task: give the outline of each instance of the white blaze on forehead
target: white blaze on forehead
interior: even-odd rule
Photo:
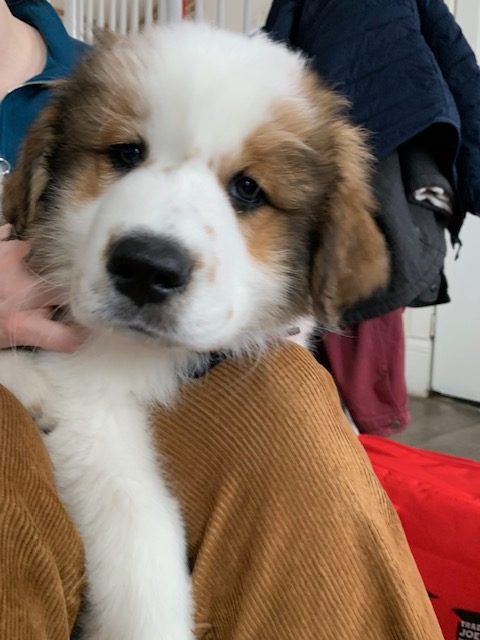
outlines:
[[[181,160],[184,155],[193,151],[206,158],[236,150],[245,138],[268,118],[273,106],[281,100],[297,100],[304,62],[301,57],[270,41],[263,34],[251,37],[218,30],[207,26],[184,23],[150,31],[132,42],[138,61],[138,92],[148,113],[145,134],[153,159],[169,161]]]

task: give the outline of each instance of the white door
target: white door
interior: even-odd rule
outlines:
[[[461,233],[464,245],[459,260],[455,261],[451,251],[447,259],[446,270],[452,302],[437,308],[434,346],[432,387],[435,391],[461,398],[480,402],[480,219],[469,214]],[[456,0],[456,18],[480,60],[480,0]]]

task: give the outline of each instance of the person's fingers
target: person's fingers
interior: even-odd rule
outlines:
[[[8,342],[10,346],[29,346],[41,348],[48,351],[69,352],[75,351],[82,343],[85,339],[85,332],[79,327],[65,325],[59,322],[50,320],[46,310],[37,313],[19,312],[11,319],[8,334]]]
[[[64,306],[67,302],[67,298],[64,291],[59,288],[51,288],[45,283],[39,280],[38,281],[32,280],[30,282],[30,287],[26,289],[24,301],[22,302],[21,307],[25,309],[48,308]]]
[[[0,242],[0,276],[4,276],[0,283],[0,303],[6,304],[17,309],[34,309],[44,307],[63,306],[66,302],[66,295],[59,288],[51,286],[48,282],[30,271],[25,259],[30,252],[29,242],[14,240],[6,242]],[[0,240],[2,232],[7,233],[5,226],[0,226]]]
[[[9,280],[0,291],[0,303],[14,309],[22,310],[35,309],[45,307],[56,307],[63,306],[68,302],[68,297],[64,289],[51,286],[40,278],[33,276],[21,267],[9,274]]]
[[[7,240],[3,237],[3,241],[0,248],[1,248],[2,254],[8,258],[8,260],[18,262],[25,259],[29,254],[31,250],[31,246],[28,242],[20,240]]]

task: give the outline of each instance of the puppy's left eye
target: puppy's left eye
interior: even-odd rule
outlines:
[[[144,161],[146,153],[145,145],[142,143],[121,143],[112,145],[107,149],[107,154],[115,170],[122,172],[128,172],[134,169]]]
[[[257,182],[244,173],[239,173],[232,178],[229,183],[227,188],[229,196],[232,200],[234,205],[242,210],[250,210],[258,208],[266,203],[267,199],[266,195]]]

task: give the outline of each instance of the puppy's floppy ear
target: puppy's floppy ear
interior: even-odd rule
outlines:
[[[55,102],[45,108],[30,130],[22,147],[17,165],[12,173],[5,178],[2,201],[2,212],[4,220],[12,224],[18,237],[22,237],[29,226],[41,213],[43,208],[42,197],[45,192],[50,179],[48,165],[48,158],[54,147],[55,141],[54,124],[57,118],[57,107]]]
[[[333,145],[332,156],[336,177],[330,193],[327,197],[326,209],[318,239],[318,246],[313,259],[311,278],[311,288],[314,312],[321,323],[327,326],[337,326],[343,313],[360,300],[366,298],[387,284],[389,276],[389,261],[385,240],[374,220],[376,205],[370,185],[371,158],[366,148],[363,135],[358,129],[348,124],[342,116],[333,123]]]

